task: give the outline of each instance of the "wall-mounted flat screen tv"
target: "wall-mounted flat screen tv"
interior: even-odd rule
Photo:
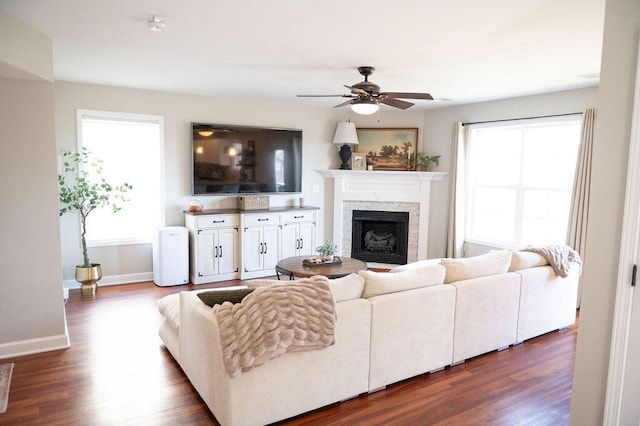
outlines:
[[[192,194],[197,195],[207,194],[220,195],[243,193],[301,193],[302,161],[302,130],[284,129],[201,123],[192,123]]]

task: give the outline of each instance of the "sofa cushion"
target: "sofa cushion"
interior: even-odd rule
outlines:
[[[537,253],[532,252],[520,251],[512,251],[512,256],[511,263],[509,268],[509,272],[513,272],[521,270],[535,267],[544,266],[548,264],[547,260],[541,255]]]
[[[219,305],[225,302],[240,303],[244,297],[254,291],[254,289],[243,286],[236,286],[234,287],[229,287],[212,289],[208,291],[200,292],[196,295],[202,300],[202,302],[211,307],[215,305]]]
[[[370,270],[358,272],[365,280],[364,290],[361,297],[367,298],[383,294],[396,292],[434,285],[442,284],[445,276],[445,268],[439,264],[431,264],[403,271],[392,273],[369,271]]]
[[[402,272],[407,270],[411,270],[440,263],[442,259],[437,257],[436,259],[432,259],[422,260],[410,263],[404,265],[400,265],[393,268],[389,271],[393,273]]]
[[[447,258],[442,260],[441,263],[446,269],[446,274],[444,282],[448,284],[453,282],[471,279],[489,275],[499,274],[508,272],[511,262],[511,252],[503,250],[468,258],[459,258],[455,259]]]
[[[158,307],[160,312],[165,318],[165,319],[172,329],[179,332],[180,314],[180,293],[175,293],[170,295],[165,296],[158,300]]]
[[[361,297],[364,284],[364,278],[354,273],[337,279],[330,279],[320,275],[316,275],[309,278],[304,278],[300,280],[285,280],[261,279],[255,279],[246,281],[247,287],[255,289],[255,288],[273,285],[285,285],[302,281],[328,281],[331,290],[336,303],[342,301],[356,299]]]
[[[336,303],[337,302],[348,300],[357,299],[361,297],[365,283],[365,278],[355,273],[343,277],[329,280],[330,287]]]

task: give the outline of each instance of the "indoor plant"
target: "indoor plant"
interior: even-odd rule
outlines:
[[[438,155],[430,156],[425,153],[417,153],[416,160],[416,171],[427,171],[432,163],[437,167],[439,164],[439,158],[442,156]]]
[[[333,256],[337,253],[337,245],[327,240],[323,244],[317,247],[316,250],[319,254],[325,261],[329,261],[333,260]]]
[[[114,213],[121,209],[120,203],[127,202],[125,194],[133,187],[126,182],[116,186],[109,184],[103,176],[102,160],[92,159],[90,153],[84,146],[80,152],[72,150],[61,150],[62,164],[62,172],[58,176],[59,200],[60,205],[59,210],[60,216],[68,212],[77,212],[80,218],[81,230],[81,239],[83,263],[76,266],[75,277],[78,282],[82,284],[83,291],[95,291],[97,281],[102,277],[101,266],[97,263],[91,263],[88,254],[86,239],[87,223],[87,218],[90,213],[98,208],[110,205]]]

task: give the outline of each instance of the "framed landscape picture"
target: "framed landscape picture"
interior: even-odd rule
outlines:
[[[373,166],[373,170],[387,170],[404,171],[415,170],[415,156],[417,144],[418,132],[418,128],[357,128],[358,142],[356,146],[356,152],[366,154],[366,163]]]

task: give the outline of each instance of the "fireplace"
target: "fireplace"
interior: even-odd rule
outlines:
[[[368,262],[372,262],[392,264],[403,264],[407,263],[409,225],[409,212],[385,211],[353,210],[352,219],[351,257]]]
[[[448,173],[400,171],[364,171],[331,169],[317,171],[330,182],[333,193],[333,202],[327,205],[327,209],[332,212],[333,241],[339,245],[339,254],[351,258],[353,210],[385,211],[392,212],[409,212],[407,262],[413,262],[428,258],[429,224],[431,191],[432,185],[440,184]],[[371,261],[372,266],[382,268],[395,265]],[[440,256],[440,248],[436,245],[432,257]],[[445,186],[437,185],[441,196],[446,190]]]

